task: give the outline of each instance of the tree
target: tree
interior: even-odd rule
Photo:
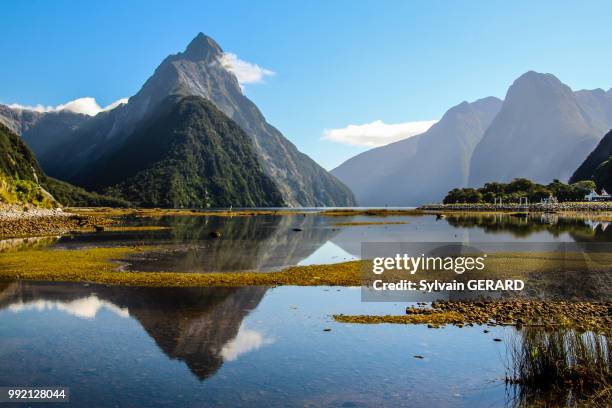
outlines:
[[[506,193],[521,192],[526,192],[531,190],[535,185],[535,183],[528,179],[524,178],[516,178],[511,182],[509,183],[505,189]]]

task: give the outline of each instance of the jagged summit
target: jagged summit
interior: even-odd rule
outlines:
[[[222,49],[215,40],[200,32],[188,45],[183,53],[176,54],[182,58],[194,61],[208,61],[219,58],[223,53]]]

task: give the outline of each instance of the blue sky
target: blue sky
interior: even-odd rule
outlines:
[[[85,1],[9,1],[2,5],[0,47],[2,51],[0,103],[58,105],[85,96],[95,97],[101,106],[135,94],[165,56],[182,50],[199,31],[214,37],[225,51],[276,73],[264,78],[264,83],[245,85],[245,93],[259,106],[266,118],[307,154],[329,169],[368,147],[350,145],[323,139],[324,129],[338,129],[380,121],[391,124],[439,119],[450,106],[490,95],[503,97],[509,84],[527,70],[553,73],[573,89],[612,88],[612,32],[609,28],[612,2],[516,1],[270,1]]]

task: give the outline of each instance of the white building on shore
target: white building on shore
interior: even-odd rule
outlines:
[[[607,193],[605,189],[602,189],[601,194],[598,194],[593,188],[590,193],[585,196],[585,200],[590,202],[593,201],[612,201],[612,196],[611,196]]]

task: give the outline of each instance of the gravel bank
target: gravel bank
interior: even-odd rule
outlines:
[[[53,209],[27,208],[12,206],[4,206],[0,208],[0,237],[15,237],[49,235],[55,235],[65,233],[72,230],[93,230],[95,226],[109,225],[112,221],[104,218],[73,214],[62,210],[61,208]]]

